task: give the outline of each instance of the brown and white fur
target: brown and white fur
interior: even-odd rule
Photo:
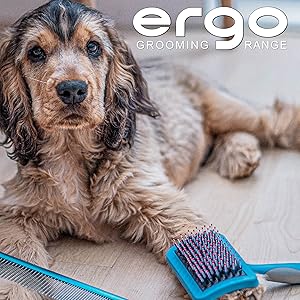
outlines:
[[[151,61],[139,67],[126,44],[119,36],[110,20],[97,11],[67,0],[54,0],[33,12],[28,13],[8,29],[3,35],[0,48],[0,128],[7,138],[3,145],[13,146],[9,156],[17,161],[18,172],[15,178],[5,184],[6,194],[0,201],[0,250],[44,267],[48,267],[49,257],[46,248],[48,242],[56,239],[63,233],[100,243],[110,238],[110,230],[118,230],[123,237],[133,242],[142,242],[161,260],[174,239],[179,237],[188,230],[205,223],[200,214],[189,208],[182,187],[194,177],[212,148],[211,162],[222,176],[234,179],[251,175],[259,163],[261,156],[260,145],[300,149],[300,111],[298,107],[278,102],[271,108],[261,112],[215,88],[186,70]],[[56,90],[60,83],[73,80],[83,81],[88,88],[85,100],[78,104],[65,104]],[[12,284],[0,283],[0,299],[40,299],[38,296]]]

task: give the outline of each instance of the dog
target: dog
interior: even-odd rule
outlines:
[[[233,179],[250,176],[258,166],[261,156],[260,146],[277,146],[290,149],[300,149],[300,111],[298,107],[277,101],[273,107],[258,111],[224,91],[217,89],[204,79],[181,67],[175,67],[156,60],[146,61],[140,66],[110,20],[95,9],[69,0],[53,0],[23,16],[2,35],[0,49],[0,129],[6,137],[2,145],[10,147],[9,157],[17,162],[18,170],[16,177],[4,184],[6,194],[0,201],[0,250],[46,268],[49,266],[49,256],[46,250],[47,243],[56,239],[63,233],[99,243],[104,242],[110,238],[111,230],[118,230],[122,237],[133,242],[142,242],[162,261],[173,241],[192,229],[207,224],[202,216],[189,208],[182,187],[194,177],[210,152],[209,160],[219,175]],[[41,299],[38,295],[12,284],[3,281],[0,285],[0,299]]]

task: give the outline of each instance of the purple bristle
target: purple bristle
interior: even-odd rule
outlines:
[[[230,251],[230,247],[223,240],[215,227],[210,226],[202,228],[200,231],[190,233],[175,244],[177,249],[177,254],[182,261],[193,276],[202,290],[204,290],[226,279],[243,275],[242,267],[240,262],[234,254]]]

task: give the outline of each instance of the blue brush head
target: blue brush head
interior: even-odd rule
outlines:
[[[167,253],[166,257],[168,263],[186,290],[193,300],[210,300],[217,299],[224,295],[241,289],[257,287],[259,283],[255,274],[231,245],[226,238],[222,235],[214,228],[211,226],[193,232],[179,240],[175,244]]]

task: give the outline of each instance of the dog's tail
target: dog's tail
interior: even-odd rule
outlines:
[[[260,111],[255,109],[246,103],[235,98],[222,91],[210,88],[201,91],[201,107],[204,114],[204,120],[206,128],[213,134],[222,134],[230,132],[242,131],[250,133],[256,136],[263,145],[268,146],[277,146],[283,148],[296,149],[300,150],[300,107],[276,100],[273,106]]]
[[[96,1],[94,0],[75,0],[75,1],[83,4],[90,7],[95,8],[96,8]]]

